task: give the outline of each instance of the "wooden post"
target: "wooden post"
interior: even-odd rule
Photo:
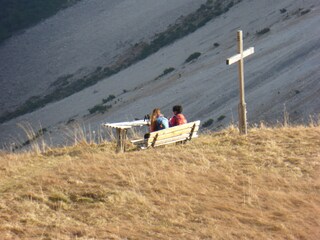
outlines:
[[[124,153],[125,151],[125,146],[126,138],[127,134],[126,133],[127,129],[120,128],[116,128],[117,134],[117,147],[116,152],[119,153]]]
[[[246,107],[245,99],[244,84],[244,75],[243,46],[243,39],[242,32],[241,30],[237,32],[238,49],[238,53],[242,56],[241,57],[240,61],[238,61],[239,75],[239,82],[240,94],[239,113],[239,130],[241,134],[247,134],[247,121],[246,112],[247,114]]]
[[[243,50],[243,34],[241,30],[240,29],[237,33],[238,50],[238,54],[232,57],[227,59],[226,63],[229,65],[234,64],[232,63],[238,62],[239,74],[239,82],[240,98],[240,102],[238,107],[239,123],[239,128],[240,134],[247,134],[247,115],[245,99],[244,77],[244,58],[254,53],[254,48],[252,47],[244,51]]]

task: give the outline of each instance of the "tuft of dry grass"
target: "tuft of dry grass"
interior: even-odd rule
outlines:
[[[248,136],[240,136],[234,126],[217,133],[205,134],[185,145],[174,145],[143,151],[130,151],[124,154],[115,154],[115,147],[114,143],[90,144],[83,142],[71,147],[52,149],[44,153],[35,152],[19,153],[0,153],[0,239],[172,239],[320,239],[320,126],[305,126],[271,128],[263,127],[250,129]]]

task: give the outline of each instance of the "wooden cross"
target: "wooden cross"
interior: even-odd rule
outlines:
[[[241,30],[238,30],[237,32],[238,50],[238,54],[231,57],[226,60],[227,65],[230,65],[236,62],[238,62],[239,73],[240,93],[240,101],[238,109],[239,121],[239,128],[240,134],[247,134],[247,121],[246,112],[247,114],[246,107],[245,99],[244,86],[244,58],[254,53],[254,48],[252,47],[244,51],[243,50],[243,35]]]

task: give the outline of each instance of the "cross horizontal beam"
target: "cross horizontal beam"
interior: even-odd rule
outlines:
[[[252,48],[248,48],[247,50],[243,51],[243,56],[240,55],[242,54],[238,54],[227,59],[226,62],[227,65],[230,65],[241,60],[241,58],[244,58],[254,53],[254,47],[250,47]]]

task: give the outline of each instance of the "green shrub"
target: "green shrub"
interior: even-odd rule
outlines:
[[[157,80],[162,77],[174,71],[176,69],[172,67],[169,68],[165,69],[162,74],[159,75],[159,76],[154,79]]]
[[[104,113],[113,106],[109,105],[104,106],[103,104],[99,104],[97,105],[96,105],[93,107],[89,109],[88,110],[90,114],[92,114],[96,113],[96,112],[104,114],[102,113]]]
[[[221,121],[227,117],[223,115],[221,115],[217,120],[217,121]]]
[[[210,118],[210,119],[207,120],[207,121],[203,123],[202,127],[204,127],[205,128],[211,126],[209,125],[213,125],[211,124],[215,121],[214,120]]]
[[[191,62],[191,61],[200,57],[201,53],[200,52],[196,52],[192,54],[185,60],[185,63]]]
[[[163,75],[169,74],[170,73],[176,69],[172,67],[171,67],[169,68],[168,68],[163,71]]]
[[[306,10],[301,11],[301,15],[304,15],[310,12],[310,9],[306,9]]]
[[[282,14],[288,11],[284,8],[282,9],[280,9],[280,13],[282,13]]]
[[[107,103],[107,102],[111,101],[116,98],[114,95],[109,95],[108,98],[102,100],[103,103]]]
[[[265,28],[261,30],[256,32],[257,35],[262,35],[270,31],[270,28],[266,27],[268,28]]]

